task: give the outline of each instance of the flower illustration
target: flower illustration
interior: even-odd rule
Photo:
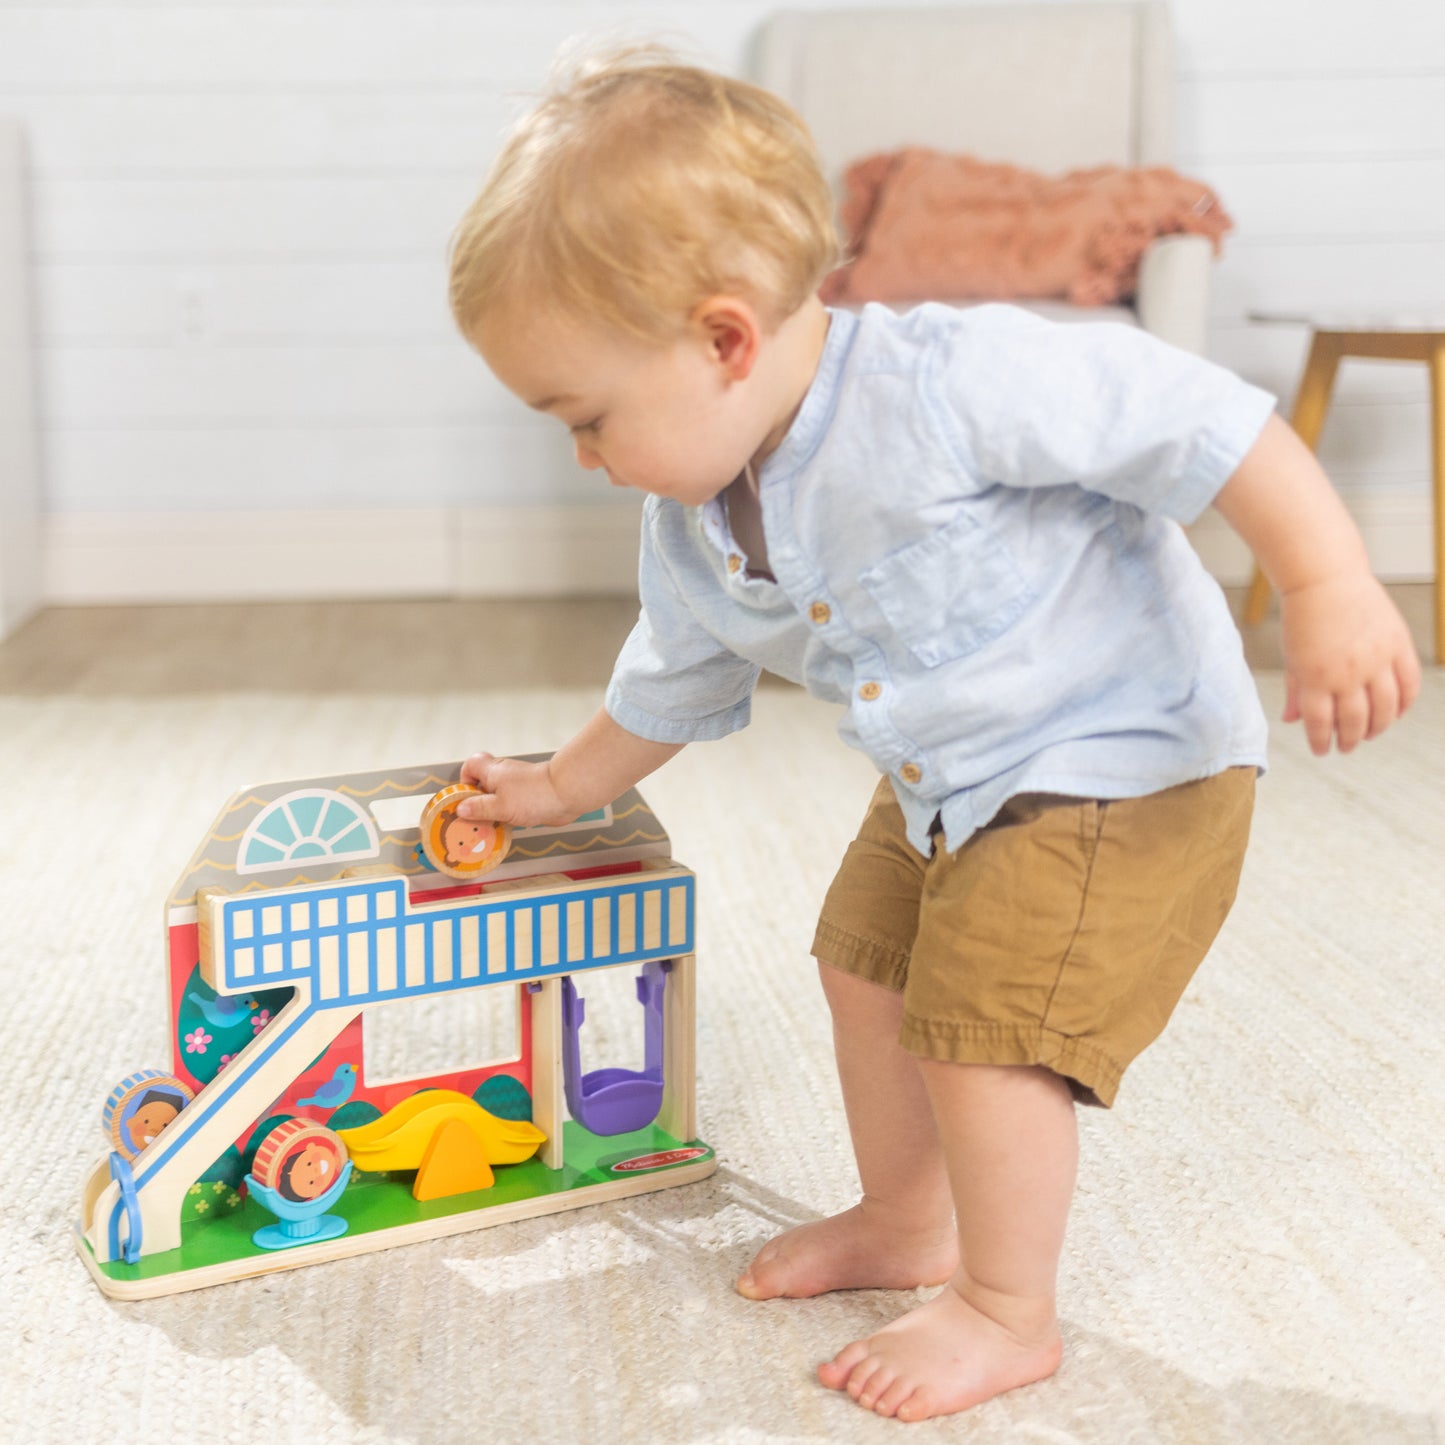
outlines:
[[[271,1019],[270,1011],[266,1009],[260,1009],[252,1014],[251,1021],[254,1034],[259,1034],[269,1023]]]
[[[212,1035],[206,1033],[199,1025],[192,1033],[185,1035],[186,1051],[196,1053],[204,1054],[212,1040]]]
[[[223,1069],[234,1059],[235,1055],[231,1054],[225,1054],[221,1056],[217,1070]]]

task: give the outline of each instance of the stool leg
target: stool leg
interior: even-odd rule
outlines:
[[[1271,592],[1270,583],[1256,563],[1244,605],[1243,622],[1247,625],[1255,625],[1262,621],[1266,612]]]
[[[1435,587],[1435,618],[1434,657],[1437,665],[1445,661],[1445,337],[1437,338],[1430,357],[1432,432],[1433,507]]]
[[[1315,332],[1295,400],[1291,424],[1306,445],[1315,450],[1327,414],[1332,390],[1342,353],[1335,337]],[[1250,626],[1259,623],[1264,617],[1270,594],[1270,585],[1257,564],[1244,607],[1243,621]]]

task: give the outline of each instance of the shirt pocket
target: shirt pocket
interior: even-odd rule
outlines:
[[[997,535],[966,513],[960,513],[938,530],[891,553],[861,574],[859,579],[903,642],[926,666],[936,666],[969,654],[1003,633],[1028,607],[1035,595],[1006,546]]]

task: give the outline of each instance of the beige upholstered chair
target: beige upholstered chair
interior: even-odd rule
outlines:
[[[1166,165],[1172,162],[1173,61],[1167,10],[1162,0],[1133,3],[977,4],[780,12],[764,23],[757,40],[754,73],[758,82],[788,100],[808,121],[835,186],[847,164],[864,155],[913,143],[1023,165],[1051,174],[1093,165]],[[1031,303],[1034,309],[1056,317],[1114,319],[1137,323],[1169,342],[1197,352],[1204,350],[1211,246],[1204,236],[1172,236],[1156,240],[1141,265],[1137,296],[1130,306],[1087,310],[1062,303]]]

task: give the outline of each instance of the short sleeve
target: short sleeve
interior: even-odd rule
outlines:
[[[1188,524],[1206,509],[1258,437],[1275,406],[1275,397],[1219,366],[1122,323],[1050,323],[1017,307],[979,307],[948,332],[935,358],[930,388],[950,437],[970,472],[987,482],[1024,487],[1077,486]]]
[[[613,720],[629,732],[652,741],[678,744],[718,739],[745,727],[750,719],[750,702],[761,669],[730,651],[699,623],[658,544],[659,499],[650,496],[644,509],[639,568],[640,614],[620,652],[603,703]]]

